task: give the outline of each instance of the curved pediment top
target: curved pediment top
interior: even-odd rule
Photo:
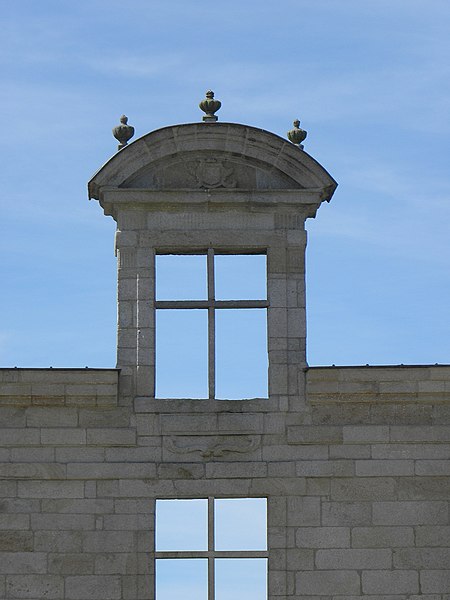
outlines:
[[[220,188],[253,189],[306,189],[323,190],[323,198],[329,200],[338,184],[321,165],[305,152],[290,142],[270,132],[245,125],[221,122],[217,123],[198,123],[170,126],[148,133],[130,144],[116,154],[93,176],[88,185],[90,198],[98,199],[102,187],[153,189],[211,189]]]

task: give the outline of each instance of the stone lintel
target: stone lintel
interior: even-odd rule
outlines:
[[[149,211],[174,210],[183,211],[208,211],[229,209],[245,212],[260,211],[281,214],[301,213],[305,218],[314,217],[324,197],[324,189],[304,190],[239,190],[235,189],[193,190],[189,189],[181,190],[147,190],[103,187],[100,193],[100,203],[106,215],[110,215],[116,218],[118,209],[133,208]]]

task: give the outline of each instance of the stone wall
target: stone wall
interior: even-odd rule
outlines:
[[[271,401],[162,401],[136,398],[133,406],[121,405],[118,370],[0,369],[0,599],[131,600],[153,598],[154,503],[156,498],[268,496],[269,590],[270,598],[404,600],[450,600],[450,366],[424,367],[347,367],[309,368],[306,374],[307,400],[302,410],[286,412]]]
[[[325,459],[297,462],[297,474],[324,486],[321,501],[321,527],[296,529],[296,543],[315,548],[315,571],[297,574],[297,593],[336,595],[390,599],[399,598],[437,600],[450,598],[450,532],[449,519],[450,477],[450,366],[408,367],[310,368],[307,375],[307,393],[312,412],[313,427],[290,427],[287,439],[301,443],[308,439],[313,444],[321,441]]]

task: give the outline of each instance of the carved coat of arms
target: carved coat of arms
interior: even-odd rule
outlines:
[[[216,159],[201,159],[194,164],[191,170],[192,175],[194,176],[199,187],[206,188],[218,188],[222,187],[227,188],[234,188],[237,184],[233,168],[225,165],[224,162]]]

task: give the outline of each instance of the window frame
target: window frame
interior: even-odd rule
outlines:
[[[230,498],[209,496],[206,498],[188,498],[191,499],[207,499],[207,540],[208,548],[204,551],[189,550],[173,551],[158,551],[155,544],[154,558],[155,564],[155,600],[158,600],[156,593],[157,567],[157,561],[167,559],[207,559],[208,565],[207,596],[208,600],[215,600],[215,559],[247,559],[258,558],[267,560],[266,576],[268,579],[268,561],[269,557],[268,538],[268,497],[257,497],[266,501],[266,550],[215,550],[215,500],[229,499],[246,500],[248,497]],[[157,504],[158,500],[172,500],[168,498],[158,498],[155,503],[155,543],[156,541],[156,532]]]
[[[257,249],[233,249],[229,250],[210,248],[205,249],[156,250],[155,257],[159,255],[205,255],[207,259],[206,275],[207,279],[207,300],[160,300],[156,299],[157,279],[157,270],[155,264],[155,292],[154,305],[155,315],[157,310],[198,309],[208,310],[207,325],[208,336],[207,347],[208,400],[216,400],[216,322],[215,311],[223,309],[266,309],[266,324],[268,320],[268,310],[270,306],[268,296],[267,248]],[[228,300],[216,300],[215,295],[215,262],[213,258],[217,255],[262,255],[266,257],[266,271],[265,275],[266,299]],[[155,339],[155,390],[157,378],[156,332]],[[267,342],[267,354],[269,359],[269,350]],[[265,398],[269,397],[269,390]]]

